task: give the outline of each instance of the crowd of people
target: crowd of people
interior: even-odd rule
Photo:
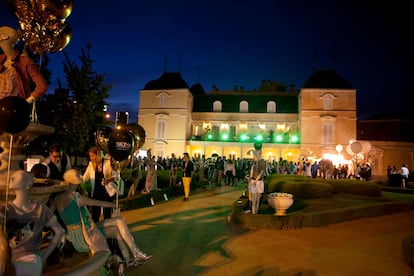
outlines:
[[[33,250],[33,245],[38,246],[42,239],[41,232],[44,227],[52,227],[55,239],[60,240],[63,235],[73,244],[76,250],[82,252],[86,251],[95,254],[110,251],[106,238],[115,236],[123,258],[128,266],[135,266],[149,260],[151,256],[144,253],[138,248],[124,220],[120,215],[118,206],[114,204],[114,197],[119,191],[116,184],[120,177],[111,165],[111,155],[103,153],[96,145],[88,150],[89,162],[82,175],[79,170],[72,168],[69,158],[56,143],[49,147],[49,154],[42,163],[36,164],[32,167],[30,176],[25,172],[20,172],[12,178],[12,186],[16,191],[17,199],[4,207],[12,214],[9,218],[20,215],[25,218],[25,214],[12,213],[15,206],[25,206],[23,201],[27,200],[27,188],[33,185],[35,179],[50,178],[67,182],[69,186],[67,190],[54,196],[43,206],[45,214],[44,220],[36,221],[39,225],[37,229],[36,243],[24,249],[19,247],[21,243],[14,243],[11,249],[17,257],[12,260],[18,270],[24,271],[31,270],[34,262],[44,261],[50,255],[49,248],[41,254],[39,248]],[[285,160],[281,158],[277,161],[264,160],[261,156],[261,150],[256,150],[253,159],[228,159],[224,156],[191,158],[187,152],[180,156],[171,153],[171,158],[155,158],[149,149],[145,158],[138,158],[136,163],[138,180],[141,176],[141,171],[147,171],[145,185],[141,193],[145,194],[157,189],[157,177],[156,170],[169,170],[170,180],[168,186],[182,186],[184,196],[182,201],[189,201],[192,176],[194,172],[199,172],[199,180],[207,180],[211,185],[222,186],[228,186],[237,185],[240,181],[247,182],[252,214],[258,213],[261,196],[264,191],[264,180],[268,174],[296,174],[311,178],[336,179],[346,179],[351,178],[369,181],[371,177],[371,166],[367,163],[358,164],[353,168],[347,164],[335,165],[329,160],[310,161],[306,159],[296,162]],[[402,164],[398,170],[395,166],[387,166],[387,176],[401,175],[401,188],[406,188],[410,172],[406,165]],[[34,254],[30,261],[21,266],[21,254],[15,254],[27,249],[27,253]],[[79,185],[88,181],[92,184],[89,193],[85,193]],[[21,230],[15,229],[15,224],[11,236]],[[58,241],[54,239],[52,245],[57,246]],[[180,170],[183,177],[177,177]],[[24,223],[34,223],[25,220]],[[30,210],[36,207],[30,206]]]
[[[396,186],[393,182],[397,182],[401,187],[401,188],[405,189],[407,188],[407,184],[410,177],[410,171],[405,163],[402,163],[401,167],[398,169],[394,164],[393,166],[389,165],[387,166],[386,173],[389,180],[392,184]]]
[[[353,179],[369,181],[372,180],[372,171],[369,163],[359,163],[354,166],[353,164],[341,164],[335,165],[332,161],[325,159],[310,161],[305,158],[297,162],[291,161],[281,158],[278,160],[265,160],[266,164],[265,175],[274,174],[291,174],[300,175],[312,178],[333,179]],[[223,156],[207,157],[203,156],[198,158],[194,157],[190,158],[194,165],[194,171],[199,173],[200,180],[207,179],[210,183],[218,186],[223,185],[234,185],[248,177],[252,163],[252,159],[241,159],[243,158],[230,159]],[[171,158],[167,157],[162,158],[158,157],[156,161],[158,165],[157,169],[170,170],[170,187],[178,184],[177,173],[181,167],[183,160],[182,156],[177,157],[173,153]],[[145,157],[141,163],[141,170],[148,170]]]

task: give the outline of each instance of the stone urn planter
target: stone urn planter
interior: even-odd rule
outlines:
[[[286,214],[286,210],[292,206],[294,200],[293,199],[293,195],[288,193],[281,193],[276,192],[268,194],[268,199],[267,199],[270,206],[274,209],[275,209],[275,216],[285,216]]]

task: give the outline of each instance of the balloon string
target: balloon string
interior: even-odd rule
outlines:
[[[117,185],[118,191],[116,194],[116,207],[118,210],[119,202],[119,186],[121,182],[121,168],[120,161],[117,161],[117,173],[118,181]]]
[[[36,110],[36,102],[33,102],[32,107],[31,122],[34,123],[39,123]],[[43,54],[40,54],[39,65],[39,71],[40,71],[42,66]]]
[[[11,134],[10,137],[10,142],[8,162],[7,176],[6,185],[6,191],[5,206],[7,206],[9,193],[10,178],[11,164],[12,152],[13,138],[13,134]],[[5,208],[5,212],[3,224],[3,232],[6,233],[7,212],[7,208]]]
[[[34,123],[38,123],[38,119],[36,109],[36,104],[37,103],[33,102],[32,111],[31,122]]]
[[[39,67],[39,72],[41,70],[42,64],[42,58],[43,54],[40,54]]]

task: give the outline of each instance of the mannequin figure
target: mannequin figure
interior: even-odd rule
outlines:
[[[250,198],[252,202],[252,214],[257,214],[260,204],[260,200],[261,196],[264,191],[264,179],[266,167],[266,162],[261,157],[261,150],[255,150],[253,163],[251,167],[249,181],[249,186],[248,184]]]
[[[11,249],[11,265],[7,275],[42,275],[42,268],[47,258],[60,242],[63,236],[63,228],[58,222],[55,215],[43,204],[36,201],[29,200],[29,190],[32,186],[34,182],[34,177],[30,173],[21,170],[14,172],[10,180],[10,189],[15,191],[15,199],[7,203],[5,210],[3,205],[0,215],[5,216],[7,221],[6,225],[8,242]],[[54,233],[53,237],[45,249],[40,249],[43,239],[42,233],[45,227],[49,227]]]
[[[151,150],[150,148],[148,151],[147,149],[147,157],[144,161],[147,171],[145,186],[143,190],[140,192],[143,194],[147,194],[151,192],[151,191],[158,190],[157,183],[157,167],[163,169],[162,165],[157,162],[154,155],[152,157]]]
[[[97,206],[111,208],[116,208],[115,203],[93,199],[79,194],[76,190],[79,184],[83,182],[82,178],[77,170],[71,169],[64,173],[64,181],[69,183],[68,189],[64,192],[55,197],[51,210],[55,207],[67,227],[67,239],[72,242],[76,250],[81,251],[94,251],[96,241],[102,242],[102,238],[98,237],[103,235],[106,238],[116,237],[122,255],[129,266],[136,266],[150,259],[153,256],[148,256],[138,249],[125,221],[123,218],[118,216],[94,223],[91,218],[87,210],[86,206]],[[94,232],[92,236],[85,235],[86,232],[90,234],[89,230],[96,227],[101,231]],[[131,252],[132,258],[130,257]]]
[[[47,89],[47,84],[38,68],[31,58],[25,54],[20,54],[14,47],[19,38],[17,31],[9,26],[2,26],[0,29],[0,48],[3,53],[0,53],[0,99],[9,96],[18,96],[26,100],[30,104],[36,101],[46,93]],[[36,86],[32,92],[30,85],[31,80]]]

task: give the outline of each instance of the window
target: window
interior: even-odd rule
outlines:
[[[326,97],[324,100],[324,110],[332,110],[333,108],[333,102],[331,97]]]
[[[166,122],[164,121],[157,121],[156,135],[156,139],[163,140],[166,138]]]
[[[232,140],[236,135],[236,127],[235,125],[231,125],[229,129],[229,136]]]
[[[213,135],[214,139],[218,139],[220,134],[220,126],[218,125],[213,125],[212,127],[211,134]]]
[[[246,112],[244,113],[248,112],[248,102],[246,101],[241,101],[239,107],[239,111],[242,112]]]
[[[167,100],[168,96],[165,94],[161,94],[160,96],[160,100],[159,105],[160,103],[160,108],[166,108],[168,103]]]
[[[271,101],[267,102],[267,113],[276,113],[276,103],[274,101]]]
[[[221,112],[222,110],[222,103],[219,101],[215,101],[213,104],[213,111],[216,112]]]
[[[322,140],[322,144],[333,144],[334,140],[334,122],[332,121],[324,121],[326,122],[322,122],[322,134],[321,138]]]
[[[326,110],[334,110],[333,101],[337,99],[338,97],[333,94],[334,93],[329,92],[327,93],[325,93],[319,97],[322,101],[323,99],[323,109]]]

